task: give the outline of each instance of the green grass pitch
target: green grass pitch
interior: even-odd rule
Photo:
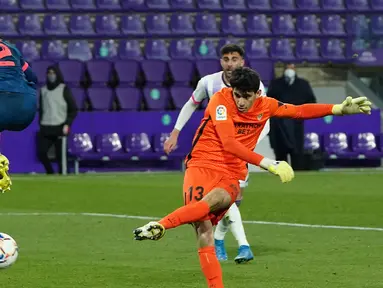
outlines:
[[[0,196],[0,231],[12,235],[21,247],[18,262],[11,269],[0,270],[0,283],[7,288],[144,288],[148,287],[167,288],[207,287],[199,267],[194,231],[187,225],[168,232],[160,242],[137,242],[132,239],[132,230],[149,221],[144,219],[111,217],[107,215],[81,215],[77,213],[94,213],[161,217],[182,205],[182,173],[159,174],[141,173],[142,174],[86,175],[77,177],[15,176],[13,180],[13,190]],[[256,256],[254,261],[245,265],[236,265],[233,260],[237,251],[237,245],[229,231],[226,243],[230,260],[222,264],[226,288],[383,288],[383,230],[373,231],[270,225],[247,223],[245,229]],[[375,172],[351,173],[328,172],[324,173],[298,173],[292,183],[282,185],[278,178],[264,173],[251,174],[249,187],[245,193],[241,209],[244,220],[364,227],[383,227],[383,173]],[[52,215],[43,213],[67,212],[72,214]],[[7,213],[25,213],[21,215],[7,215]],[[42,215],[32,215],[35,211]]]

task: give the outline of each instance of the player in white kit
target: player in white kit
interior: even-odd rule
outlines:
[[[193,113],[203,100],[211,97],[218,91],[225,87],[229,87],[229,81],[233,70],[244,65],[244,51],[240,46],[233,44],[227,44],[221,48],[221,57],[220,62],[223,71],[205,76],[199,80],[197,86],[189,100],[185,104],[181,110],[174,128],[169,138],[164,145],[164,149],[166,153],[170,153],[176,146],[179,134],[184,126],[191,117]],[[240,212],[238,208],[242,199],[242,195],[244,190],[248,185],[249,172],[245,179],[240,182],[241,192],[237,199],[236,203],[232,205],[224,218],[217,225],[214,236],[215,240],[215,246],[217,258],[221,261],[227,260],[228,258],[224,244],[224,238],[230,226],[230,228],[239,245],[238,254],[235,259],[235,263],[244,263],[252,260],[254,256],[248,243],[244,229]],[[268,120],[259,138],[258,143],[268,134],[270,127]],[[264,85],[261,81],[259,90],[262,90],[262,95],[266,96]]]

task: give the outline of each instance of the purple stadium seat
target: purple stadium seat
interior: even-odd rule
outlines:
[[[246,23],[247,29],[247,33],[251,34],[252,35],[270,35],[271,33],[270,26],[268,22],[267,18],[265,14],[249,14],[247,18],[247,25]]]
[[[147,85],[160,85],[166,80],[167,76],[168,69],[167,68],[167,62],[160,60],[144,60],[141,62],[141,66],[147,82]]]
[[[347,10],[352,11],[360,12],[363,11],[368,11],[370,10],[369,1],[367,0],[345,0],[346,4]]]
[[[37,47],[37,45],[35,41],[32,41],[28,40],[26,41],[18,42],[16,45],[16,46],[19,50],[23,56],[24,59],[29,62],[35,61],[40,59],[40,53]]]
[[[309,14],[311,15],[304,15],[298,16],[297,23],[297,33],[303,36],[317,36],[321,34],[319,27],[317,16],[313,14]]]
[[[89,88],[87,91],[89,101],[90,101],[93,110],[100,111],[107,111],[111,109],[112,108],[113,96],[113,90],[109,88]]]
[[[342,21],[342,18],[338,15],[326,15],[321,17],[321,24],[322,32],[324,35],[333,36],[342,36],[346,35]]]
[[[121,34],[120,33],[117,21],[116,16],[112,15],[97,15],[96,17],[96,21],[95,25],[96,29],[96,33],[105,35],[110,36],[118,36]]]
[[[292,48],[291,43],[289,39],[272,39],[271,44],[271,48],[270,52],[271,54],[271,58],[278,60],[285,61],[291,61],[295,59],[294,53]]]
[[[48,67],[53,65],[55,63],[51,61],[46,61],[42,60],[44,61],[36,61],[32,63],[33,70],[36,75],[38,79],[38,83],[40,84],[44,84],[46,83],[46,79],[47,71]]]
[[[33,36],[40,36],[44,33],[43,32],[39,17],[37,14],[30,14],[26,15],[20,15],[19,18],[18,28],[20,35]]]
[[[95,10],[96,8],[95,4],[93,0],[70,0],[72,9],[75,10]]]
[[[357,154],[354,152],[352,152],[349,146],[349,140],[346,134],[344,133],[330,133],[332,134],[328,134],[324,135],[324,147],[325,151],[329,154],[329,158],[331,159],[342,158],[347,158],[355,156]]]
[[[217,59],[219,56],[217,54],[216,48],[214,42],[210,40],[198,39],[194,41],[193,52],[194,56],[198,59]]]
[[[186,11],[193,10],[195,9],[195,5],[193,0],[170,0],[170,4],[172,9],[174,10],[181,11]]]
[[[210,10],[212,11],[221,10],[222,8],[221,4],[219,0],[197,0],[197,5],[200,10]]]
[[[193,89],[190,87],[171,87],[170,91],[171,97],[176,109],[180,110],[183,106],[190,98],[193,93]]]
[[[360,133],[352,136],[352,150],[358,154],[359,158],[362,156],[369,158],[381,158],[383,155],[378,149],[378,145],[377,140],[374,134],[372,133]]]
[[[143,58],[142,52],[141,50],[140,43],[136,40],[125,40],[120,42],[119,49],[119,57],[122,59],[132,59],[139,60]]]
[[[247,8],[244,0],[224,0],[222,1],[223,9],[230,11],[236,10],[240,10],[242,11],[247,10]]]
[[[9,12],[13,12],[21,10],[20,9],[18,5],[18,2],[13,0],[0,0],[0,7],[1,7],[3,11]]]
[[[91,59],[92,59],[92,52],[90,48],[89,43],[85,40],[70,40],[68,43],[68,59],[74,60],[87,61]]]
[[[91,136],[87,133],[73,133],[75,134],[70,134],[69,138],[69,147],[68,152],[72,155],[74,155],[80,157],[85,157],[89,155],[93,155],[95,154],[94,147]]]
[[[151,34],[158,35],[166,35],[171,34],[170,30],[169,29],[169,25],[167,21],[167,16],[164,14],[151,14],[146,17],[146,29],[149,35]]]
[[[119,79],[119,86],[135,86],[135,83],[137,80],[140,69],[139,62],[136,60],[130,59],[132,60],[120,60],[115,62],[114,65],[115,70]]]
[[[139,11],[146,10],[147,8],[145,4],[145,1],[141,0],[121,0],[122,8],[125,10],[130,10]]]
[[[168,60],[169,58],[169,52],[165,40],[161,39],[158,39],[154,40],[147,40],[145,46],[144,50],[145,56],[147,59],[151,59]]]
[[[146,34],[143,23],[142,22],[140,18],[140,15],[131,15],[127,16],[122,16],[121,24],[121,28],[122,34],[127,35],[144,35]]]
[[[223,38],[225,39],[220,39],[216,47],[217,48],[216,51],[217,49],[217,54],[220,55],[220,51],[223,46],[227,44],[239,44],[239,39],[237,38]]]
[[[343,48],[340,40],[338,39],[332,39],[326,40],[328,39],[324,39],[322,40],[321,41],[321,53],[322,57],[326,60],[335,61],[341,61],[345,59],[344,49]]]
[[[86,96],[84,89],[80,88],[75,88],[75,87],[70,89],[76,103],[77,107],[79,110],[83,110],[84,108],[84,107]]]
[[[166,10],[170,8],[169,1],[167,0],[147,0],[146,2],[146,6],[151,10]]]
[[[44,1],[42,0],[19,0],[19,4],[22,10],[45,10],[44,3]]]
[[[383,36],[383,16],[381,15],[373,15],[371,21],[371,31],[374,36]]]
[[[11,15],[1,15],[0,18],[0,35],[5,36],[14,36],[18,35],[18,33],[12,19]]]
[[[250,9],[255,10],[267,11],[271,9],[270,0],[247,0],[247,4]]]
[[[314,39],[298,39],[296,43],[296,53],[297,59],[303,60],[306,61],[310,61],[315,62],[321,60],[319,49],[317,46],[316,40]]]
[[[269,60],[260,60],[256,59],[258,60],[251,60],[249,64],[250,67],[258,72],[261,77],[263,83],[264,83],[266,87],[270,81],[274,78],[274,65],[273,61]]]
[[[223,33],[227,35],[242,36],[246,34],[241,14],[223,14],[222,16],[221,25],[221,29]]]
[[[104,86],[106,86],[111,78],[112,70],[112,62],[105,60],[91,60],[86,62],[86,67],[92,82],[92,87],[99,86],[99,87]]]
[[[368,42],[368,40],[364,39],[356,38],[358,39],[350,39],[347,41],[346,50],[347,58],[349,59],[353,59],[353,55],[356,53],[360,53],[361,50],[365,50],[370,46]]]
[[[273,0],[272,3],[272,8],[278,10],[285,12],[293,11],[296,9],[295,5],[295,1],[291,0]]]
[[[383,12],[383,0],[371,0],[371,9],[374,11],[379,12]]]
[[[197,15],[195,19],[195,29],[197,33],[197,34],[202,35],[210,36],[214,36],[219,34],[219,31],[215,15],[211,14],[197,14]]]
[[[45,16],[43,25],[45,34],[50,35],[68,35],[69,33],[67,25],[65,21],[64,15],[60,14],[55,14],[57,15],[47,15]]]
[[[321,5],[323,10],[338,11],[344,11],[345,9],[345,8],[343,0],[321,0]]]
[[[118,50],[116,41],[111,39],[112,40],[100,40],[95,42],[94,47],[94,54],[96,59],[105,59],[112,60],[117,59],[118,55]]]
[[[176,60],[174,59],[170,61],[169,60],[168,64],[170,72],[175,83],[175,85],[183,85],[188,86],[189,84],[192,80],[194,73],[195,69],[194,64],[192,61],[188,60]]]
[[[352,15],[347,16],[347,27],[346,25],[347,34],[349,35],[361,37],[366,36],[369,34],[369,26],[367,20],[366,15],[364,15],[358,14],[360,15],[356,15],[350,16]]]
[[[276,34],[286,36],[291,36],[296,34],[293,20],[292,15],[288,14],[282,14],[278,15],[274,15],[272,18],[272,28],[273,34]]]
[[[75,60],[61,60],[59,63],[59,68],[61,72],[64,79],[65,83],[75,86],[78,86],[83,78],[84,74],[84,65],[82,62]]]
[[[60,40],[54,40],[52,41],[44,41],[42,45],[42,50],[41,56],[42,54],[42,59],[55,60],[59,60],[64,59],[67,57],[66,52],[66,50],[62,41]]]
[[[268,59],[269,55],[266,42],[265,43],[265,39],[247,39],[245,43],[245,45],[246,55],[247,59]]]
[[[195,33],[194,29],[193,28],[192,18],[190,14],[182,14],[174,13],[176,14],[172,14],[171,19],[170,25],[172,33],[176,35],[194,35]]]
[[[184,39],[180,39],[178,40],[172,40],[172,41],[169,48],[170,52],[170,57],[173,59],[192,59],[193,57],[192,46],[190,42],[190,41]]]
[[[164,88],[156,87],[149,88],[151,87],[145,87],[143,90],[144,98],[146,105],[147,109],[150,110],[166,110],[169,106],[169,93],[168,89]]]
[[[46,7],[48,10],[61,11],[67,11],[71,10],[71,8],[69,4],[69,0],[46,0]]]
[[[297,8],[301,11],[312,12],[316,12],[320,10],[321,9],[320,7],[319,0],[297,0],[296,3]]]
[[[145,133],[135,133],[125,137],[124,142],[125,153],[126,152],[130,154],[128,155],[134,156],[140,158],[152,157],[154,153],[153,154],[153,150],[151,142],[149,136]]]
[[[118,101],[121,110],[128,111],[133,111],[140,110],[141,106],[142,97],[142,93],[139,89],[131,87],[117,87],[115,91],[116,93],[116,97]]]
[[[205,75],[216,73],[222,70],[221,69],[221,68],[219,60],[215,59],[201,59],[197,61],[196,64],[197,71],[200,77],[207,76]]]
[[[72,35],[77,35],[81,36],[86,35],[94,35],[95,33],[89,16],[85,14],[81,15],[72,15],[70,19],[69,28]]]
[[[305,150],[309,150],[313,151],[321,148],[319,136],[317,133],[306,133],[305,135],[304,142],[304,146]]]
[[[116,133],[109,133],[105,134],[101,134],[96,136],[96,152],[102,157],[106,157],[114,159],[120,159],[125,156],[126,157],[127,156],[124,152],[122,146],[121,140],[118,134]]]
[[[120,11],[121,9],[120,1],[118,0],[96,0],[96,5],[98,9],[98,10],[115,11]]]

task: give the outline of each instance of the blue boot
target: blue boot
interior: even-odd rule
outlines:
[[[224,261],[228,260],[228,258],[224,244],[224,240],[215,240],[215,248],[216,256],[219,261]]]
[[[235,259],[235,262],[238,264],[246,263],[254,259],[254,256],[249,246],[243,245],[241,245],[238,250],[238,254]]]

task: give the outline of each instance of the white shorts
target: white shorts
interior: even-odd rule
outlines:
[[[245,180],[239,180],[239,184],[240,188],[246,188],[248,186],[249,178],[249,171],[246,176]]]

